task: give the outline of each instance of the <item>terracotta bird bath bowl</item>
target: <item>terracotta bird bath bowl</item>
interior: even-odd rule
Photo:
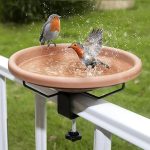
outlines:
[[[102,66],[98,66],[93,69],[91,68],[86,68],[80,61],[77,55],[73,49],[68,48],[69,44],[58,44],[57,47],[51,46],[50,47],[44,46],[38,46],[27,48],[17,52],[10,57],[9,62],[9,68],[10,72],[18,78],[26,82],[42,86],[47,87],[53,88],[57,90],[70,92],[75,91],[81,92],[84,91],[111,86],[123,83],[133,79],[138,76],[141,70],[141,63],[140,59],[133,54],[129,53],[129,52],[114,48],[108,47],[103,47],[101,52],[98,58],[102,61],[110,66],[109,69]]]

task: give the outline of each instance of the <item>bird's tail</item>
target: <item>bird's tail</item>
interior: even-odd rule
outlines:
[[[99,60],[96,60],[96,64],[99,65],[103,65],[104,67],[109,69],[111,67],[109,65]]]
[[[43,36],[43,34],[41,34],[39,40],[42,46],[43,45],[45,44],[45,40]]]

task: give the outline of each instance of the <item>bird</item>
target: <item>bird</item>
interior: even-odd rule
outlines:
[[[98,54],[101,52],[102,46],[102,42],[103,30],[101,29],[93,29],[89,34],[89,35],[83,44],[76,42],[72,43],[68,48],[70,48],[74,49],[80,59],[83,64],[87,67],[91,66],[93,68],[98,65],[102,65],[106,68],[110,68],[109,65],[106,64],[98,59],[97,58]]]
[[[53,42],[51,41],[57,38],[59,34],[60,30],[60,17],[62,17],[56,14],[51,14],[53,15],[50,15],[48,19],[44,24],[42,28],[42,29],[39,40],[41,45],[44,45],[47,40],[48,48],[50,44],[53,43],[55,46],[56,48],[56,44]]]

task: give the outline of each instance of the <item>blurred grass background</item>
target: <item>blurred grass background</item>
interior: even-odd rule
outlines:
[[[150,54],[149,50],[150,46],[150,0],[136,0],[135,7],[131,9],[125,10],[101,11],[97,11],[91,10],[84,13],[72,15],[67,17],[62,17],[61,22],[61,34],[55,43],[79,41],[83,41],[90,30],[95,27],[99,27],[104,29],[104,45],[120,48],[126,50],[135,54],[142,59],[143,69],[141,75],[136,79],[127,83],[126,89],[122,92],[108,98],[107,100],[144,116],[150,118],[150,80],[148,76],[150,75]],[[9,145],[9,150],[35,150],[34,133],[34,97],[32,92],[13,82],[7,80],[8,106],[8,123]],[[80,117],[77,122],[78,130],[82,131],[83,139],[80,141],[75,143],[65,140],[64,135],[71,127],[71,122],[57,114],[56,108],[55,104],[47,104],[48,118],[48,150],[67,150],[71,149],[76,150],[91,150],[93,145],[93,134],[94,126]],[[0,22],[0,54],[9,58],[13,53],[24,48],[36,45],[39,45],[38,39],[42,24],[43,24],[45,20],[31,21],[25,24],[5,23]],[[112,150],[138,150],[139,148],[130,144],[127,142],[122,140],[115,136],[112,137]],[[99,94],[100,90],[97,90],[93,93]],[[131,119],[131,124],[135,124],[134,123]]]

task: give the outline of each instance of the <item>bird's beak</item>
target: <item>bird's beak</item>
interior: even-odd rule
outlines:
[[[60,18],[61,18],[61,16],[57,16]]]
[[[72,46],[68,46],[68,48],[72,48]]]

